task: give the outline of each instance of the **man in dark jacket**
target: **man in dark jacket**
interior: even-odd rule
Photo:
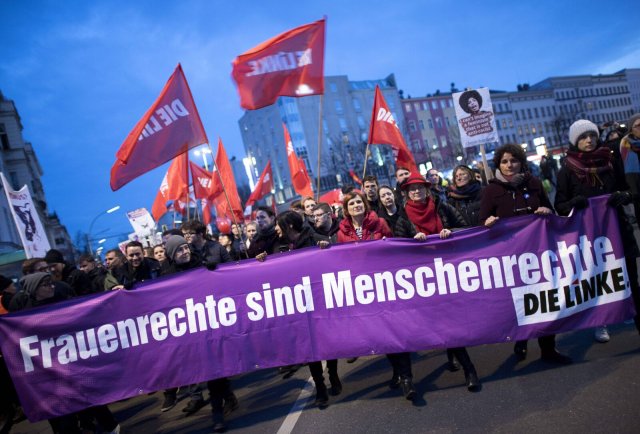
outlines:
[[[126,245],[125,252],[126,262],[112,270],[112,274],[118,281],[121,284],[112,288],[115,289],[132,289],[135,284],[158,277],[160,273],[160,263],[154,259],[144,257],[143,248],[142,244],[137,241],[131,241]]]
[[[89,276],[91,282],[92,288],[91,292],[100,292],[104,291],[105,279],[107,274],[107,270],[100,265],[97,264],[95,259],[92,255],[87,254],[80,256],[78,263],[80,270]]]
[[[214,432],[223,432],[226,428],[224,421],[224,415],[229,413],[238,408],[238,401],[231,388],[229,380],[224,378],[207,381],[210,398],[214,428]],[[166,245],[166,260],[163,266],[162,275],[169,275],[203,266],[198,256],[192,254],[190,246],[186,239],[177,235],[168,238]],[[199,384],[188,386],[191,399],[189,403],[182,411],[188,414],[194,413],[205,404]],[[161,411],[167,411],[175,405],[176,401],[177,388],[165,390],[165,400]],[[211,270],[215,269],[216,262],[209,262],[206,267]]]
[[[94,292],[91,280],[88,275],[79,270],[73,265],[65,261],[65,260],[61,252],[55,249],[50,249],[45,256],[45,260],[49,266],[49,272],[51,273],[53,281],[63,281],[72,287],[76,295],[86,295]]]
[[[321,201],[313,208],[314,230],[316,234],[316,240],[323,240],[328,241],[334,245],[337,241],[337,237],[336,235],[339,230],[340,221],[334,218],[332,209],[330,205]]]
[[[183,237],[188,241],[194,252],[201,260],[201,264],[210,263],[225,263],[231,261],[231,257],[225,248],[218,242],[206,238],[206,228],[204,224],[196,220],[190,220],[182,225],[181,229]]]

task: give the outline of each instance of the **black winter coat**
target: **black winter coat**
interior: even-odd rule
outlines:
[[[126,289],[132,289],[135,284],[148,280],[156,278],[160,275],[160,262],[152,258],[144,257],[142,263],[138,268],[134,268],[127,262],[121,265],[112,271],[112,273],[119,283],[125,286]]]
[[[454,207],[460,214],[465,221],[467,226],[479,226],[479,218],[482,195],[482,188],[475,195],[465,198],[453,196],[450,191],[448,198],[448,203]]]
[[[496,179],[489,180],[489,184],[484,190],[482,197],[479,215],[479,223],[482,225],[489,216],[493,216],[502,218],[522,215],[531,214],[539,207],[553,208],[539,179],[528,174],[526,180],[516,188],[510,184],[502,182]]]
[[[415,227],[408,218],[404,210],[399,207],[394,215],[389,215],[383,205],[377,212],[378,216],[386,221],[393,234],[393,237],[398,238],[413,238],[417,232]]]

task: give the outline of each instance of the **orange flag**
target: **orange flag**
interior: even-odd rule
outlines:
[[[237,189],[232,169],[221,139],[218,140],[218,148],[215,160],[218,171],[217,172],[218,180],[226,190],[231,206],[231,211],[224,194],[220,194],[215,198],[216,208],[226,216],[231,218],[231,212],[241,219],[243,216],[243,210]],[[217,217],[224,217],[218,213]]]
[[[202,124],[190,90],[180,64],[179,63],[174,72],[166,84],[159,97],[139,121],[127,137],[116,154],[116,161],[112,167],[110,183],[112,190],[117,190],[135,178],[163,164],[189,149],[208,142],[207,137]]]
[[[296,193],[302,196],[313,196],[313,191],[311,185],[311,181],[308,175],[304,161],[298,158],[295,152],[291,138],[286,126],[283,122],[284,136],[288,161],[293,186]]]
[[[382,144],[391,145],[396,159],[396,167],[405,167],[413,173],[419,173],[418,169],[413,156],[409,150],[406,144],[399,128],[378,86],[376,86],[374,103],[369,133],[368,144]]]
[[[288,31],[268,40],[240,55],[233,62],[232,76],[237,85],[241,100],[240,104],[244,109],[252,110],[273,104],[279,95],[297,97],[320,94],[324,94],[324,48],[325,20],[323,19]]]
[[[188,168],[187,164],[188,158],[188,153],[186,152],[174,159],[164,177],[152,207],[152,214],[156,222],[167,212],[166,202],[170,200],[185,200],[189,190],[188,183]]]
[[[270,194],[273,189],[273,178],[270,160],[269,160],[258,181],[254,189],[247,201],[245,207],[251,206],[258,200],[262,199],[265,195]]]

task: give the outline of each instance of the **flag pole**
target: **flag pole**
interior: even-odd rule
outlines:
[[[187,153],[186,158],[187,162],[186,167],[186,201],[187,217],[187,221],[191,220],[190,219],[189,200],[189,164],[188,147],[185,152]]]
[[[225,198],[231,212],[231,216],[235,225],[240,228],[235,215],[234,211],[227,193],[227,191],[221,176],[220,171],[217,165],[216,158],[212,158],[213,165],[218,175],[219,180],[222,187]],[[209,149],[213,156],[214,155],[210,143],[206,143]],[[240,231],[241,242],[245,242],[242,235],[242,231]],[[248,260],[249,259],[248,252],[245,251],[245,254]]]
[[[366,173],[367,164],[369,149],[369,143],[367,143],[364,156],[364,163],[363,174],[362,179],[364,180]]]
[[[319,104],[318,139],[318,158],[317,181],[316,198],[316,202],[319,201],[320,194],[321,158],[322,129],[323,129],[322,121],[323,103],[323,94],[320,95]]]
[[[485,144],[483,143],[481,144],[480,145],[480,150],[482,158],[485,175],[487,182],[492,179],[494,178],[493,174],[490,169],[487,161],[485,149]]]

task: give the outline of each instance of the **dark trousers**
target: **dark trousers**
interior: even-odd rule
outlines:
[[[230,382],[227,377],[213,380],[207,381],[207,387],[210,395],[210,399],[212,410],[222,410],[224,403],[224,399],[234,394],[233,393]]]
[[[313,379],[316,384],[323,383],[324,381],[322,363],[321,361],[317,361],[308,363],[309,368],[311,375]],[[336,358],[332,360],[327,360],[327,368],[330,376],[337,376],[337,366],[338,362]]]
[[[465,347],[457,347],[455,348],[451,348],[447,349],[447,354],[449,361],[452,361],[454,357],[458,360],[463,369],[465,373],[472,371],[474,368],[474,366],[467,351]]]
[[[405,352],[401,353],[397,353],[387,354],[386,356],[392,366],[393,372],[394,377],[397,376],[401,378],[406,378],[411,379],[412,375],[411,356],[409,352]]]

